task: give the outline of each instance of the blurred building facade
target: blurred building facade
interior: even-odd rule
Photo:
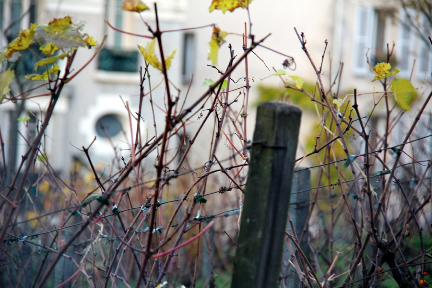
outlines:
[[[44,146],[52,166],[57,170],[68,171],[74,158],[83,158],[83,153],[76,148],[87,146],[97,137],[90,152],[96,161],[108,162],[116,155],[128,158],[130,143],[130,124],[124,103],[129,103],[132,113],[138,111],[139,97],[139,70],[145,63],[138,52],[137,43],[144,47],[148,39],[117,33],[105,25],[104,18],[117,28],[133,33],[151,35],[137,13],[121,11],[122,0],[0,0],[0,28],[5,32],[0,37],[0,46],[5,46],[21,28],[26,28],[33,22],[44,24],[55,18],[71,15],[74,21],[83,20],[87,22],[85,30],[100,43],[104,34],[108,34],[107,43],[98,57],[70,83],[66,87],[47,131]],[[252,21],[252,32],[258,40],[272,33],[263,45],[293,57],[296,62],[296,70],[287,72],[315,82],[315,73],[301,48],[293,27],[305,34],[309,51],[316,65],[320,64],[326,39],[329,43],[324,64],[324,79],[330,83],[336,75],[340,62],[344,62],[340,91],[349,91],[357,87],[359,93],[382,89],[379,84],[371,81],[373,74],[366,61],[366,53],[372,64],[385,61],[387,44],[396,43],[394,64],[401,72],[400,77],[412,78],[414,83],[429,87],[431,66],[431,50],[417,32],[427,32],[430,25],[417,17],[420,31],[415,31],[408,25],[400,24],[408,21],[405,13],[397,5],[387,1],[336,0],[274,1],[254,0],[250,7],[250,17]],[[173,92],[183,102],[192,74],[193,80],[185,107],[204,92],[206,88],[201,85],[206,78],[217,80],[219,76],[217,70],[208,66],[210,62],[207,55],[212,27],[163,34],[165,54],[178,49],[168,73],[171,81],[178,89]],[[211,1],[193,0],[157,0],[161,30],[167,30],[194,27],[215,23],[224,31],[230,32],[219,52],[218,68],[224,71],[229,59],[228,43],[239,57],[243,51],[242,37],[248,17],[246,10],[238,9],[234,13],[217,11],[208,12]],[[13,113],[17,108],[18,102],[7,101],[0,105],[0,126],[7,156],[13,155],[11,147],[18,147],[15,156],[18,162],[27,147],[26,140],[19,136],[16,143],[10,136],[9,130],[19,129],[24,137],[34,135],[37,128],[35,116],[39,117],[49,99],[41,97],[26,100],[19,116]],[[256,85],[282,85],[276,77],[267,77],[273,73],[271,68],[282,69],[282,64],[286,57],[258,46],[255,51],[259,58],[251,54],[249,58],[249,75],[252,87],[250,104],[254,102],[257,96]],[[164,125],[164,91],[163,84],[151,94],[155,104],[155,119],[160,133]],[[143,134],[149,140],[154,134],[152,109],[147,97],[142,108]],[[79,51],[73,67],[78,70],[94,54],[93,50]],[[150,68],[152,89],[162,81],[161,72]],[[155,25],[154,10],[142,12],[143,18],[151,25]],[[32,115],[27,125],[21,122],[16,127],[10,123],[27,114]],[[109,133],[114,143],[115,150],[101,128],[100,123],[110,127]],[[248,133],[251,138],[253,131],[254,111],[251,107],[248,120],[251,124]],[[240,68],[232,74],[232,79],[241,79],[245,74],[244,68]],[[198,140],[205,146],[210,132],[205,132]],[[396,21],[387,15],[390,10],[396,11],[400,21]],[[244,86],[244,80],[240,80],[233,88]],[[29,86],[23,82],[21,89]],[[15,95],[21,94],[16,87]]]

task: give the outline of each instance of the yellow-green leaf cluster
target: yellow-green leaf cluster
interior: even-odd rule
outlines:
[[[39,74],[34,74],[26,75],[25,78],[31,80],[36,81],[40,81],[44,80],[46,81],[50,79],[50,75],[57,75],[60,71],[60,70],[58,65],[54,63],[51,67],[50,69],[49,69],[41,75]]]
[[[282,69],[278,69],[280,70],[276,70],[278,71],[272,75],[277,76],[286,75],[286,71]]]
[[[398,69],[394,69],[394,70],[390,72],[391,66],[389,63],[381,62],[383,63],[379,63],[374,66],[373,71],[374,72],[376,76],[372,79],[372,82],[378,80],[386,78],[392,75],[394,75],[400,72]]]
[[[84,47],[86,44],[83,39],[83,36],[80,32],[84,25],[84,22],[73,23],[71,16],[65,16],[65,17],[52,20],[46,25],[41,25],[36,28],[37,32],[35,36],[39,43],[44,46],[48,44],[55,44],[59,48]]]
[[[149,8],[143,1],[139,0],[124,0],[122,6],[122,10],[130,11],[139,13],[146,10],[149,10]]]
[[[143,55],[144,59],[152,66],[157,69],[163,72],[163,68],[161,63],[157,57],[155,53],[155,39],[154,39],[145,46],[147,47],[143,47],[139,45],[138,46],[139,52]],[[165,60],[166,69],[169,69],[171,65],[171,62],[176,52],[176,50],[174,50]]]
[[[12,41],[8,46],[7,50],[4,55],[6,59],[10,59],[15,52],[27,49],[33,42],[33,39],[36,33],[37,24],[31,24],[29,29],[20,31],[17,38]]]
[[[84,42],[87,46],[89,48],[93,47],[97,45],[97,41],[94,40],[92,36],[86,35],[86,36],[83,40]]]
[[[294,75],[292,76],[288,76],[291,78],[295,81],[296,85],[296,86],[298,89],[302,89],[304,83],[304,79],[303,78],[299,76],[294,76]]]
[[[59,49],[56,44],[52,43],[49,43],[44,46],[42,46],[39,48],[42,52],[43,54],[47,55],[51,55],[53,54]]]
[[[334,99],[333,101],[334,102],[332,103],[336,105],[338,110],[339,110],[341,106],[344,102],[343,99],[339,98],[338,99]]]
[[[14,71],[9,68],[8,68],[0,74],[0,105],[2,102],[6,97],[6,96],[10,91],[10,85],[12,82],[14,78]]]
[[[395,100],[402,109],[409,111],[411,111],[410,106],[417,97],[418,96],[416,91],[410,81],[406,79],[402,78],[398,78],[391,81],[391,89],[393,93]]]
[[[224,41],[224,39],[227,35],[227,32],[223,31],[221,31],[221,29],[217,27],[213,27],[213,32],[211,40],[209,43],[210,47],[208,58],[215,65],[217,65],[218,53],[220,47]]]
[[[252,2],[252,0],[213,0],[209,10],[211,12],[216,9],[218,10],[222,10],[223,14],[227,11],[233,12],[235,9],[240,8],[244,8],[248,6],[248,4]]]
[[[0,49],[0,62],[7,60],[7,61],[12,62],[16,61],[20,55],[19,51],[29,49],[30,46],[36,39],[41,46],[40,49],[44,55],[52,55],[60,49],[65,49],[88,46],[87,47],[95,46],[96,42],[92,37],[87,34],[81,34],[80,31],[84,27],[84,22],[73,23],[70,15],[65,17],[52,20],[48,25],[43,25],[31,24],[29,29],[20,31],[17,38],[12,41],[9,45]]]
[[[45,58],[40,60],[34,64],[35,68],[35,70],[40,66],[46,65],[48,64],[52,64],[56,62],[57,60],[62,59],[63,59],[69,55],[66,53],[56,56],[47,58]]]

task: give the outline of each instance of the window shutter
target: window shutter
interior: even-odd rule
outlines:
[[[400,76],[409,77],[411,72],[412,67],[414,58],[413,44],[415,39],[415,34],[412,30],[408,16],[405,11],[406,10],[401,10],[400,22],[398,32],[398,43],[396,43],[397,51],[398,51],[397,55],[398,61],[397,67],[400,71],[401,69]]]
[[[370,73],[370,69],[367,63],[366,54],[367,52],[370,61],[373,62],[374,54],[375,37],[376,23],[376,14],[374,8],[371,6],[357,6],[356,13],[355,37],[354,44],[355,44],[354,51],[354,57],[353,62],[354,72],[359,75],[364,75]]]
[[[432,67],[432,50],[430,45],[426,45],[421,39],[418,39],[419,43],[418,47],[419,49],[417,61],[418,74],[419,79],[423,79],[426,75],[426,80],[430,80]],[[426,17],[422,17],[421,30],[422,34],[425,35],[429,35],[430,31],[431,31],[429,23],[425,18]]]

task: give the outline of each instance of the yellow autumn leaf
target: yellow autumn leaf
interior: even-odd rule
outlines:
[[[40,193],[44,194],[49,191],[50,187],[50,185],[48,181],[44,180],[43,180],[38,187]]]
[[[14,71],[9,68],[8,68],[0,74],[0,105],[2,102],[6,97],[6,96],[10,91],[10,85],[12,82],[14,78]]]
[[[97,45],[97,40],[96,42],[93,38],[93,36],[90,36],[86,35],[88,36],[83,39],[84,43],[86,43],[88,47],[89,48],[93,47]]]
[[[47,55],[51,55],[55,53],[59,48],[53,43],[49,43],[44,46],[42,46],[38,49],[41,50],[43,54]]]
[[[252,1],[253,0],[213,0],[209,10],[211,12],[216,9],[218,10],[222,10],[224,14],[228,9],[231,13],[232,12],[237,8],[244,8],[248,6]]]
[[[152,41],[147,44],[145,48],[139,45],[138,46],[139,51],[143,56],[145,60],[146,61],[152,66],[157,69],[161,71],[163,70],[161,62],[160,62],[155,53],[155,39],[152,40]],[[169,69],[171,65],[171,62],[176,52],[176,50],[174,50],[165,60],[166,69]]]
[[[36,29],[37,25],[35,24],[31,24],[29,29],[25,30],[21,30],[18,35],[19,35],[19,37],[13,40],[8,46],[8,48],[5,54],[6,58],[11,58],[13,54],[14,53],[18,51],[27,49],[33,42],[33,39],[36,33]]]
[[[33,219],[37,217],[36,213],[33,211],[29,211],[27,212],[26,213],[26,219]],[[32,228],[34,228],[38,226],[39,222],[35,219],[36,220],[32,220],[28,222],[28,225]]]
[[[227,35],[227,32],[223,31],[222,31],[217,27],[213,27],[213,32],[211,40],[209,43],[210,47],[208,58],[215,65],[217,65],[218,56],[218,52],[220,47],[224,41],[224,39]]]
[[[388,63],[383,62],[376,64],[373,69],[373,73],[374,72],[376,76],[373,78],[372,82],[389,77],[389,76],[394,75],[400,72],[398,69],[395,69],[391,72],[390,73],[391,65]]]
[[[46,81],[50,79],[49,76],[50,75],[59,75],[57,74],[61,71],[60,70],[58,65],[54,63],[50,69],[42,74],[43,75],[38,74],[34,74],[26,75],[25,78],[31,80],[36,81],[40,81],[44,80]]]
[[[35,68],[35,70],[40,66],[41,66],[54,63],[58,60],[61,59],[63,59],[69,55],[66,53],[56,56],[47,58],[39,60],[39,61],[34,64]]]
[[[130,11],[139,13],[146,10],[149,10],[149,8],[143,1],[139,0],[124,0],[122,6],[122,10]]]
[[[402,78],[398,78],[391,81],[391,89],[393,93],[395,100],[402,109],[409,111],[411,111],[410,106],[417,97],[418,95],[410,81],[406,79]]]
[[[83,34],[79,31],[81,31],[84,25],[85,21],[80,21],[76,23],[72,23],[72,19],[70,16],[55,19],[50,21],[48,25],[43,25],[37,26],[35,38],[36,38],[40,45],[44,46],[50,43],[54,43],[59,49],[75,47],[82,47],[88,45],[83,40]]]
[[[53,32],[60,32],[70,25],[72,25],[72,19],[70,16],[66,16],[62,18],[55,18],[51,21],[48,24],[48,26],[52,28]]]

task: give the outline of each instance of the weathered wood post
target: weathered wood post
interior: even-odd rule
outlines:
[[[306,226],[306,222],[309,214],[310,190],[310,170],[302,168],[296,170],[292,183],[292,189],[290,201],[289,213],[291,217],[297,237],[300,238],[302,233],[304,233],[303,240],[299,243],[302,251],[307,255],[308,247],[307,243],[308,239],[308,231],[303,231]],[[300,287],[300,280],[294,268],[289,264],[290,254],[285,243],[284,245],[284,266],[282,271],[286,278],[284,279],[286,287]],[[293,235],[290,223],[287,223],[286,231]],[[295,252],[298,254],[296,246],[292,245]]]
[[[74,272],[74,267],[71,261],[63,257],[57,262],[57,263],[54,269],[54,287],[56,287],[72,276]],[[62,230],[62,239],[63,244],[70,240],[74,232],[66,230]],[[67,251],[67,255],[69,255],[73,257],[73,246],[70,246]],[[72,287],[72,280],[71,282],[65,284],[65,285],[62,286],[68,288]]]
[[[297,145],[301,114],[301,110],[297,107],[285,104],[272,102],[265,102],[258,106],[256,123],[250,160],[249,174],[244,199],[240,231],[234,263],[234,269],[231,287],[245,287],[252,288],[277,287],[278,277],[281,270],[282,256],[282,251],[292,184],[295,156]]]

